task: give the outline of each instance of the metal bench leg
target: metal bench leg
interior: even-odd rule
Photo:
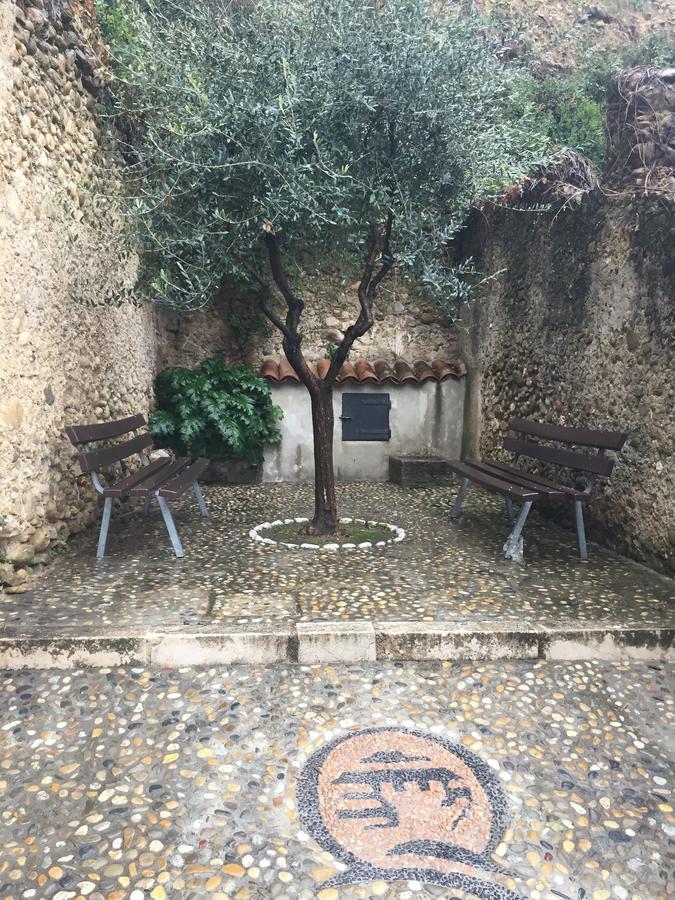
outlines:
[[[459,518],[462,504],[464,500],[470,481],[468,478],[464,478],[462,481],[454,502],[450,515],[450,519],[456,520]]]
[[[579,555],[582,560],[587,560],[588,558],[584,524],[583,507],[582,502],[577,500],[575,503],[575,515]]]
[[[197,481],[194,484],[194,492],[197,498],[201,514],[204,517],[208,517],[208,512],[203,496],[200,486]]]
[[[112,508],[112,497],[106,497],[104,501],[104,507],[103,511],[99,538],[97,550],[97,558],[102,558],[104,557]]]
[[[521,533],[530,510],[534,501],[527,501],[523,503],[514,527],[508,537],[503,548],[505,559],[516,560],[522,559],[522,554]]]
[[[512,521],[514,517],[513,502],[510,497],[506,496],[505,499],[507,514],[508,518]]]
[[[148,517],[151,507],[152,495],[150,494],[145,498],[144,507],[144,515]]]
[[[180,558],[184,556],[182,545],[179,537],[171,511],[165,499],[157,494],[157,500],[176,556]]]

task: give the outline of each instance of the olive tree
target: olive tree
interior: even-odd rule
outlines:
[[[131,207],[141,253],[139,288],[148,297],[183,311],[209,303],[227,279],[248,283],[252,298],[281,333],[286,357],[311,396],[315,468],[315,511],[309,530],[316,534],[334,534],[338,523],[333,466],[333,385],[356,340],[372,328],[374,298],[394,268],[406,270],[450,312],[470,294],[467,268],[452,267],[446,248],[475,200],[499,192],[543,157],[545,147],[526,108],[509,114],[514,74],[497,61],[487,40],[475,24],[450,18],[424,0],[257,0],[247,3],[116,0],[109,39],[112,43],[111,107],[126,162]],[[302,346],[302,265],[325,256],[346,261],[360,260],[360,276],[353,322],[346,330],[323,379],[309,369]]]

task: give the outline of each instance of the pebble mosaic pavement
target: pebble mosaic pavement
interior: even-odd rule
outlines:
[[[675,738],[674,667],[640,664],[515,662],[495,664],[432,663],[310,667],[292,666],[149,671],[139,668],[28,671],[0,674],[0,897],[56,900],[174,900],[274,898],[328,899],[377,897],[414,900],[428,897],[542,900],[661,900],[675,896],[672,758]],[[419,880],[397,880],[397,872],[371,882],[334,886],[347,867],[312,839],[322,807],[310,805],[298,786],[314,754],[348,734],[391,727],[410,730],[456,745],[480,760],[504,799],[503,835],[490,854],[494,870],[477,872],[492,887],[479,895]],[[410,797],[424,813],[433,794],[428,790]],[[355,850],[372,857],[378,832]]]
[[[311,485],[282,485],[208,488],[205,492],[211,518],[201,520],[195,502],[179,504],[176,517],[187,555],[181,561],[173,557],[159,513],[113,520],[106,559],[95,560],[96,528],[81,537],[73,551],[50,566],[25,594],[0,595],[1,632],[7,637],[79,633],[126,634],[153,628],[166,631],[285,624],[302,621],[360,619],[378,621],[445,622],[479,627],[494,624],[539,628],[584,624],[649,628],[675,624],[673,581],[591,543],[588,563],[578,560],[574,531],[562,529],[531,514],[525,530],[525,563],[505,562],[500,551],[510,527],[501,503],[481,490],[469,492],[459,524],[448,520],[454,488],[405,489],[391,484],[350,484],[339,487],[340,514],[371,517],[404,527],[407,536],[401,544],[381,549],[326,552],[280,549],[259,544],[247,535],[253,525],[276,518],[306,514],[311,507]]]

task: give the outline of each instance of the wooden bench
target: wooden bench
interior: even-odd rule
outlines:
[[[104,556],[114,497],[144,497],[146,516],[150,509],[152,498],[156,496],[176,557],[183,557],[184,553],[168,502],[175,499],[190,488],[194,490],[202,516],[206,517],[208,513],[198,481],[208,466],[209,460],[201,458],[195,460],[165,456],[151,462],[145,452],[152,447],[152,436],[146,431],[139,431],[148,425],[143,415],[139,414],[117,421],[99,424],[67,426],[66,433],[73,445],[80,450],[78,459],[82,473],[88,473],[97,492],[105,498],[97,554],[98,559]],[[108,441],[133,432],[133,438],[92,450],[89,445],[102,441]],[[121,468],[123,477],[109,484],[104,474],[111,466]],[[141,464],[139,468],[127,474],[125,460],[138,454]]]
[[[518,559],[522,554],[521,533],[530,510],[535,502],[570,502],[574,504],[579,554],[582,560],[588,559],[585,534],[583,508],[590,500],[595,479],[599,476],[609,476],[616,462],[605,453],[609,450],[617,452],[623,447],[627,437],[625,433],[564,427],[515,418],[508,427],[516,435],[504,437],[503,447],[514,454],[513,464],[509,465],[495,460],[483,460],[476,462],[449,461],[451,468],[463,479],[451,513],[451,519],[458,519],[466,492],[471,482],[505,496],[508,516],[512,521],[514,500],[521,504],[518,517],[503,549],[506,559]],[[584,487],[574,487],[525,471],[516,464],[521,457],[583,473]],[[541,441],[595,449],[597,453],[591,454],[548,444]]]

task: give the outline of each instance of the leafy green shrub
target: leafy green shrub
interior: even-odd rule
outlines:
[[[263,446],[280,442],[281,436],[275,423],[282,417],[282,410],[272,403],[269,384],[249,366],[229,367],[220,356],[205,361],[195,369],[173,368],[161,372],[155,380],[156,408],[150,415],[150,430],[157,446],[170,449],[180,455],[189,454],[214,459],[230,456],[244,459],[255,465],[263,463]]]
[[[580,62],[578,70],[566,74],[554,73],[540,79],[521,69],[509,101],[511,115],[517,117],[521,110],[534,110],[533,119],[534,126],[547,135],[550,143],[581,151],[592,161],[601,173],[605,168],[606,144],[605,121],[608,91],[611,79],[616,72],[624,68],[640,65],[667,65],[673,54],[673,46],[666,41],[652,37],[620,49],[589,52]]]

